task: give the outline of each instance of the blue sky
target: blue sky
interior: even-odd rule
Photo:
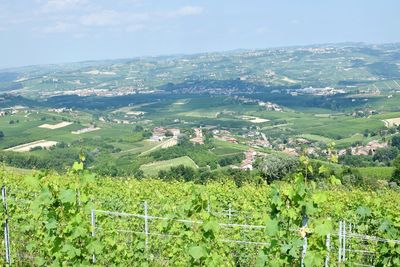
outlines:
[[[0,68],[35,64],[54,63],[99,59],[134,57],[138,56],[232,50],[242,48],[257,48],[352,41],[359,41],[373,43],[400,42],[400,1],[396,0],[253,0],[206,0],[202,1],[178,0],[0,0]]]

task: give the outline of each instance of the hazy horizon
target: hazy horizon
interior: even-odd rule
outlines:
[[[136,59],[142,58],[146,59],[151,58],[187,56],[192,56],[211,53],[229,53],[239,51],[243,51],[277,49],[286,49],[300,47],[326,46],[333,45],[331,46],[348,44],[351,45],[356,45],[358,44],[367,46],[380,45],[400,44],[400,42],[384,43],[378,43],[356,42],[339,42],[335,43],[320,43],[306,44],[283,46],[260,47],[252,48],[239,48],[227,50],[203,51],[188,53],[159,54],[149,55],[131,56],[115,58],[107,58],[87,59],[72,61],[55,62],[32,64],[15,66],[5,67],[0,67],[0,71],[11,69],[15,69],[34,66],[45,66],[69,64],[75,64],[90,62],[112,61]]]
[[[313,0],[298,2],[287,0],[278,2],[272,1],[254,1],[250,4],[244,4],[240,1],[187,1],[175,0],[166,2],[137,0],[119,0],[112,3],[102,0],[43,0],[11,2],[0,0],[0,36],[3,41],[0,45],[1,57],[0,69],[12,68],[24,66],[153,56],[230,51],[240,49],[261,49],[333,43],[363,42],[371,44],[396,43],[400,41],[400,36],[396,34],[399,24],[396,11],[400,9],[400,2],[392,0],[378,2],[370,0],[336,1],[331,0],[322,2]]]

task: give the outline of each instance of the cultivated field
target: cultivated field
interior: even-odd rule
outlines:
[[[102,128],[94,127],[86,127],[88,128],[85,128],[75,131],[70,132],[73,134],[80,134],[87,133],[99,130]]]
[[[172,138],[168,140],[163,143],[162,142],[161,148],[164,148],[162,149],[174,146],[178,144],[178,140],[176,138]]]
[[[173,138],[171,138],[160,142],[160,143],[155,146],[152,147],[148,150],[144,151],[139,155],[143,155],[141,156],[148,154],[153,151],[157,149],[164,149],[178,144],[177,139]],[[146,141],[149,143],[154,143],[153,141]],[[156,143],[158,142],[154,142]]]
[[[382,121],[384,122],[386,127],[389,127],[396,126],[400,125],[400,118],[394,118],[390,119],[386,119]]]
[[[172,167],[175,166],[183,165],[188,167],[197,168],[197,166],[192,159],[187,156],[182,156],[184,157],[181,157],[169,160],[153,162],[154,163],[146,164],[141,166],[140,169],[143,170],[144,174],[150,176],[155,176],[161,170],[167,170]]]
[[[43,124],[37,127],[41,128],[50,129],[52,130],[62,128],[70,125],[74,123],[70,122],[61,122],[57,124]]]
[[[242,119],[249,121],[253,123],[262,123],[270,121],[270,120],[262,118],[250,116],[243,115],[245,116],[241,116]]]
[[[56,145],[59,142],[53,141],[39,140],[37,141],[28,143],[5,149],[5,151],[22,152],[27,152],[31,150],[32,148],[41,147],[45,149],[47,149]]]

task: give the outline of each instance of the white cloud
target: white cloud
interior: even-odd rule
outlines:
[[[111,10],[104,10],[99,12],[83,15],[80,19],[80,23],[85,26],[96,27],[113,26],[117,25],[121,23],[123,19],[123,15],[118,12]]]
[[[170,20],[178,19],[182,17],[186,17],[199,15],[203,13],[203,7],[197,6],[185,6],[172,10],[167,10],[153,11],[144,9],[131,7],[136,4],[140,5],[145,0],[121,0],[114,5],[105,4],[101,1],[81,0],[36,0],[38,4],[39,10],[34,11],[34,16],[29,16],[41,24],[35,29],[45,34],[70,32],[73,35],[86,34],[98,28],[102,28],[108,31],[117,31],[136,32],[148,29],[161,29],[157,26],[162,26],[163,31]]]
[[[155,23],[159,23],[168,19],[172,19],[184,16],[188,16],[201,14],[203,12],[203,8],[195,6],[186,6],[173,11],[166,11],[149,13],[145,12],[140,13],[111,10],[106,9],[82,15],[79,20],[80,24],[87,27],[99,27],[124,26],[131,31],[141,30],[148,24]]]
[[[42,31],[44,33],[62,33],[71,31],[76,29],[77,28],[76,24],[69,23],[65,22],[56,22],[56,24],[52,26],[45,27]]]
[[[203,7],[197,6],[187,6],[183,7],[171,12],[167,12],[165,13],[167,17],[175,17],[186,16],[199,15],[203,13]]]
[[[71,10],[76,9],[87,3],[87,0],[47,0],[43,5],[41,9],[41,11],[48,13],[53,12],[63,12]]]

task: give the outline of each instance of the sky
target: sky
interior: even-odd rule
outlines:
[[[204,52],[276,47],[325,43],[350,42],[385,43],[400,42],[400,0],[394,0],[214,0],[25,0],[0,0],[0,68],[39,64],[58,63],[103,59],[126,58],[172,54],[188,54]]]

